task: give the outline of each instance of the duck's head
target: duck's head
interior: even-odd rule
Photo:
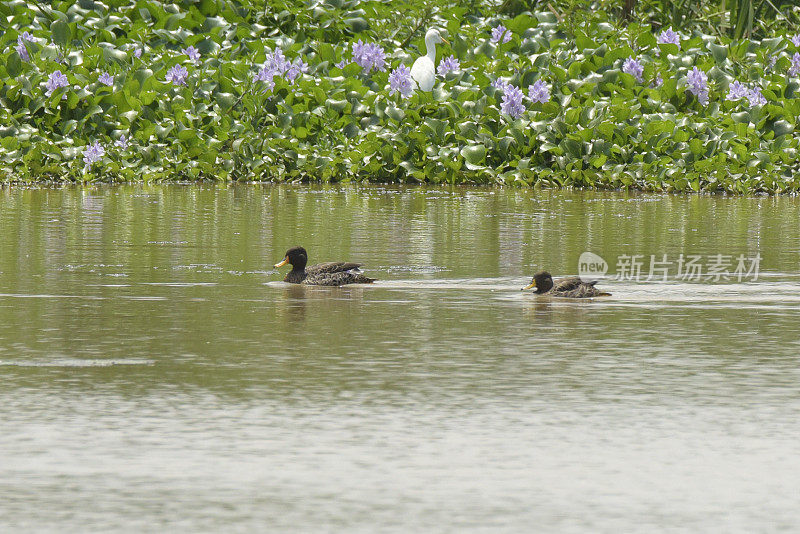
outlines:
[[[291,264],[294,270],[300,270],[304,269],[307,263],[307,252],[303,247],[297,246],[291,248],[286,251],[284,259],[280,262],[274,265],[275,268],[279,268],[287,264]]]
[[[553,286],[553,281],[552,277],[548,271],[542,271],[535,274],[530,284],[522,289],[525,290],[533,288],[536,288],[537,292],[541,293],[545,293],[550,290]]]

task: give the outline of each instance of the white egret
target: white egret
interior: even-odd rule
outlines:
[[[411,69],[411,76],[415,81],[421,91],[431,91],[434,85],[436,69],[435,63],[436,55],[435,44],[443,42],[449,44],[446,40],[442,38],[437,30],[433,28],[427,31],[425,38],[426,55],[418,58],[414,63]]]

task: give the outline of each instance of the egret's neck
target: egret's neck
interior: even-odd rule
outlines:
[[[436,49],[435,51],[436,42],[432,39],[426,39],[425,44],[426,42],[426,49],[427,53],[426,55],[428,59],[435,64]]]

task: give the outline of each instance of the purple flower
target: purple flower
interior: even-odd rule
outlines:
[[[261,68],[254,77],[254,81],[259,81],[264,82],[266,86],[263,92],[269,91],[274,89],[275,84],[274,77],[276,75],[276,71],[270,66],[265,65],[261,67]]]
[[[542,80],[538,80],[533,84],[529,86],[529,98],[535,103],[547,103],[550,99],[550,89],[546,83]]]
[[[800,47],[800,34],[794,36],[790,39],[793,45],[799,47]]]
[[[175,85],[186,85],[186,81],[188,76],[188,73],[187,69],[180,65],[174,65],[167,73],[165,82],[171,82]]]
[[[285,78],[292,83],[302,73],[306,73],[308,70],[308,66],[301,58],[297,58],[294,63],[290,63],[288,68],[285,74]]]
[[[140,58],[142,54],[142,50],[143,51],[141,47],[135,49],[133,54],[135,58]]]
[[[759,87],[755,86],[753,89],[747,92],[747,96],[749,103],[751,107],[768,104],[766,98],[763,96]]]
[[[108,72],[103,72],[98,79],[99,82],[104,84],[108,86],[113,86],[114,82],[114,77],[107,73]]]
[[[748,89],[746,85],[741,83],[738,81],[733,81],[729,86],[729,91],[726,100],[732,101],[748,97]]]
[[[342,59],[341,61],[335,64],[336,67],[340,69],[344,69],[350,62],[346,59]]]
[[[800,53],[796,52],[793,56],[791,61],[792,65],[787,74],[791,77],[797,76],[800,72]]]
[[[105,150],[97,141],[89,146],[83,153],[83,160],[87,167],[98,161],[105,155]]]
[[[374,43],[363,44],[360,39],[358,42],[353,44],[353,60],[364,69],[368,73],[373,69],[382,72],[386,70],[385,63],[385,54],[382,47]]]
[[[507,86],[508,86],[508,83],[501,78],[498,78],[494,81],[493,81],[491,85],[497,89],[504,91]]]
[[[661,75],[662,74],[658,74],[655,79],[651,84],[650,87],[653,88],[657,88],[662,86],[663,84],[663,79]]]
[[[680,46],[680,35],[674,32],[671,27],[660,33],[657,38],[657,44],[674,44]]]
[[[29,61],[30,59],[29,53],[24,43],[23,37],[19,36],[18,39],[18,43],[15,49],[23,61]]]
[[[389,94],[392,95],[399,92],[402,98],[409,98],[413,94],[416,87],[416,84],[412,78],[410,69],[402,64],[389,74]]]
[[[283,75],[288,70],[291,63],[286,59],[281,49],[277,47],[272,54],[267,54],[264,66],[279,75]]]
[[[437,68],[437,72],[440,76],[444,76],[446,73],[460,69],[460,61],[452,55],[442,59],[439,64]]]
[[[31,35],[28,31],[24,31],[20,37],[18,38],[20,39],[31,42],[37,42],[40,40],[39,39]]]
[[[632,57],[628,57],[625,61],[623,65],[622,71],[635,77],[636,81],[640,83],[643,81],[642,77],[643,71],[643,67],[637,60]]]
[[[696,67],[693,67],[693,71],[688,74],[687,78],[688,90],[695,95],[700,103],[704,105],[708,103],[709,92],[707,82],[707,74]]]
[[[200,52],[191,45],[187,48],[181,50],[181,53],[188,56],[190,60],[194,63],[198,61],[200,57]]]
[[[122,134],[119,140],[117,140],[114,144],[124,150],[129,146],[129,140],[126,136],[125,134]]]
[[[59,71],[61,70],[57,70],[50,75],[46,84],[47,91],[45,92],[46,96],[51,96],[53,92],[59,88],[68,87],[69,83],[67,77]]]
[[[501,24],[492,29],[491,34],[492,34],[491,41],[496,43],[498,42],[502,43],[506,43],[510,41],[512,37],[512,33],[508,30]]]
[[[501,105],[501,111],[510,116],[513,120],[521,116],[525,109],[522,103],[523,95],[522,91],[518,88],[511,84],[507,84],[504,89],[503,99]]]

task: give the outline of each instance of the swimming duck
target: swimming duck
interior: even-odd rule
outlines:
[[[583,282],[579,277],[564,278],[554,282],[549,272],[543,271],[535,274],[530,285],[523,288],[524,289],[536,288],[536,294],[544,294],[555,297],[578,298],[589,298],[603,296],[611,296],[611,293],[603,292],[594,287],[597,281],[587,282]]]
[[[356,283],[371,283],[375,280],[364,276],[358,269],[361,264],[346,262],[332,262],[317,264],[306,268],[307,260],[307,251],[302,247],[297,246],[288,249],[282,262],[274,265],[275,269],[291,263],[293,269],[284,277],[285,282],[297,284],[329,286],[338,286]]]

